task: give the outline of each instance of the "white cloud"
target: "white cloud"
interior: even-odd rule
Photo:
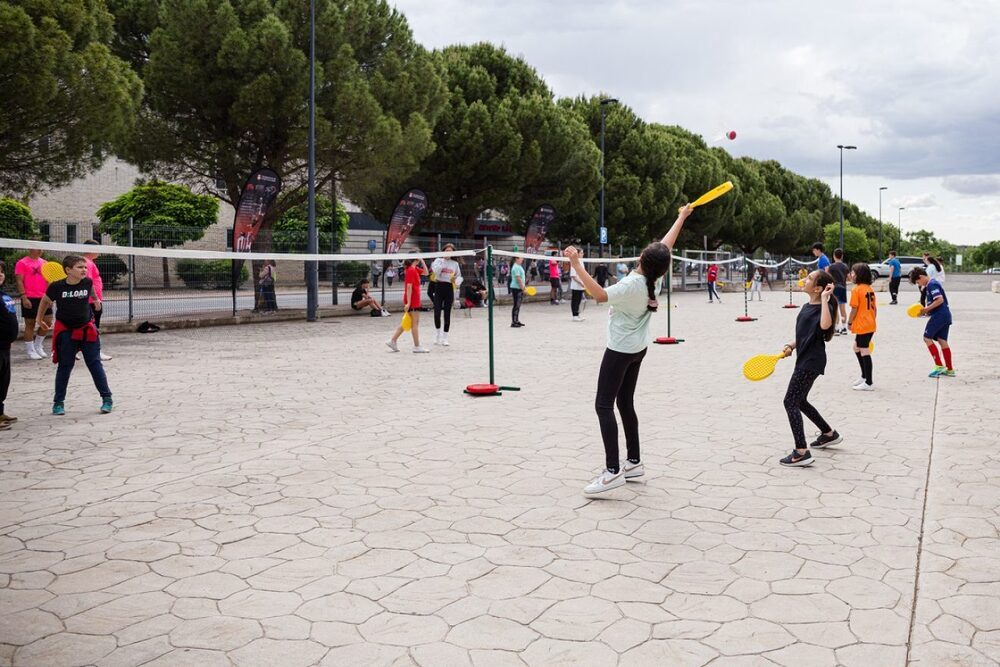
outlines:
[[[907,209],[934,208],[938,206],[933,195],[928,193],[925,193],[895,200],[896,204]]]
[[[1000,194],[1000,174],[996,175],[982,175],[948,176],[943,179],[942,184],[944,188],[960,194],[972,195],[995,194]]]

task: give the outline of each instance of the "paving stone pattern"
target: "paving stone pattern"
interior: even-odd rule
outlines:
[[[47,416],[54,372],[50,363],[23,360],[16,344],[11,412],[21,420],[0,439],[0,664],[21,666],[410,665],[994,665],[1000,658],[1000,457],[997,453],[1000,296],[957,292],[952,335],[959,377],[929,380],[930,360],[919,338],[923,322],[906,318],[903,306],[882,308],[875,344],[875,393],[849,391],[859,371],[846,337],[830,343],[830,367],[810,398],[846,439],[807,469],[782,469],[776,462],[792,445],[781,402],[792,361],[783,361],[771,379],[752,385],[740,376],[741,363],[752,354],[776,352],[792,336],[796,310],[782,310],[780,293],[751,308],[754,323],[737,323],[742,297],[709,306],[699,293],[677,296],[673,331],[685,344],[650,348],[640,376],[638,402],[647,476],[599,499],[586,499],[580,489],[600,470],[603,455],[592,404],[604,338],[605,308],[591,303],[583,323],[570,322],[569,306],[530,305],[521,312],[526,328],[511,330],[508,309],[497,313],[497,380],[523,388],[496,398],[468,398],[460,389],[487,380],[485,311],[455,318],[450,347],[414,356],[407,338],[396,355],[383,345],[394,322],[363,317],[106,337],[116,413],[100,417],[97,396],[82,365],[72,379],[65,418]]]

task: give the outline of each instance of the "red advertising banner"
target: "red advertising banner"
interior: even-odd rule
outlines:
[[[236,211],[233,233],[233,251],[238,252],[251,252],[255,240],[264,219],[279,194],[281,187],[281,181],[277,173],[268,168],[261,168],[254,171],[248,178],[243,189]]]
[[[545,240],[549,228],[556,216],[554,208],[551,205],[545,204],[538,207],[532,216],[525,237],[525,252],[529,254],[537,254]]]
[[[397,253],[428,207],[428,199],[426,194],[418,189],[411,189],[401,197],[391,217],[386,237],[385,253]]]

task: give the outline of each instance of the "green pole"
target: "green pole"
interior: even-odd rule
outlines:
[[[490,384],[495,384],[494,363],[494,324],[493,313],[494,297],[493,282],[492,245],[487,245],[486,260],[486,274],[488,285],[488,319],[489,353],[489,380]]]

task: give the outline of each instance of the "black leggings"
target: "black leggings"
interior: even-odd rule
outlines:
[[[4,414],[4,404],[7,397],[11,378],[10,349],[0,350],[0,415]]]
[[[523,292],[521,289],[513,288],[510,290],[513,300],[513,305],[511,315],[512,319],[512,323],[519,323],[519,314],[523,297]]]
[[[633,398],[642,361],[646,353],[645,349],[637,353],[628,354],[606,349],[600,369],[595,404],[606,455],[606,468],[616,472],[619,468],[618,427],[613,408],[616,403],[621,416],[626,440],[627,458],[639,461],[640,456],[638,420],[634,407]]]
[[[708,282],[707,284],[708,288],[708,291],[710,302],[713,298],[721,300],[718,293],[716,289],[716,282]]]
[[[434,321],[435,329],[441,329],[441,316],[443,310],[444,318],[444,332],[449,332],[450,328],[452,306],[454,302],[454,292],[453,285],[449,282],[436,282],[434,289],[433,301],[434,309]]]
[[[791,377],[784,400],[784,404],[797,450],[807,448],[802,417],[804,413],[824,434],[832,430],[832,429],[815,408],[807,400],[808,394],[817,378],[820,374],[814,371],[803,369],[795,369]]]
[[[571,299],[571,308],[572,316],[577,317],[580,313],[580,305],[583,299],[584,291],[573,289]]]
[[[892,300],[896,302],[899,289],[900,282],[902,277],[896,277],[894,278],[890,278],[889,285],[889,290]]]

